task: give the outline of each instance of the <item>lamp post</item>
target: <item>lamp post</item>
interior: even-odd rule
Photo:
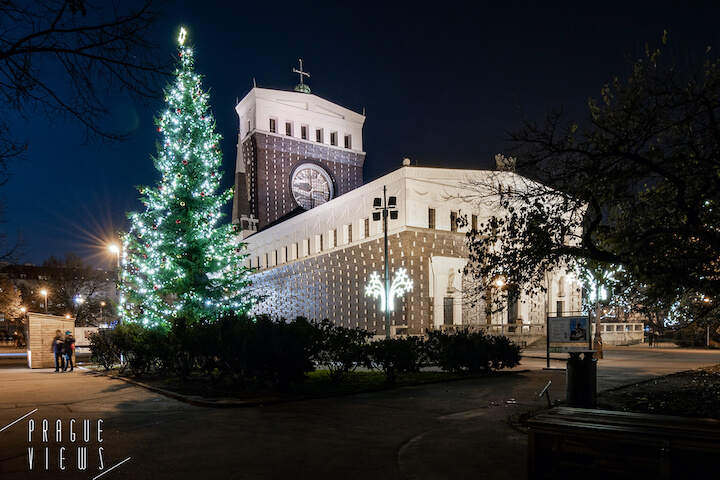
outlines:
[[[48,314],[48,294],[47,290],[44,289],[39,292],[44,296],[45,310],[45,314]]]
[[[117,273],[116,293],[117,299],[117,321],[119,325],[122,320],[122,301],[120,289],[121,276],[120,267],[120,247],[116,244],[110,244],[108,248],[110,252],[116,255],[117,263],[116,262],[117,269]]]
[[[384,287],[386,303],[386,307],[384,312],[386,337],[387,339],[391,338],[390,327],[390,313],[387,307],[387,302],[390,297],[390,287],[388,257],[388,237],[387,230],[388,214],[392,220],[398,219],[397,202],[397,198],[394,196],[387,197],[387,187],[383,186],[383,198],[375,197],[373,203],[374,210],[373,215],[373,221],[379,221],[382,215],[384,238]]]

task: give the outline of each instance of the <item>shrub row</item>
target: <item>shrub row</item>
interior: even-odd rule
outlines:
[[[145,328],[136,324],[123,324],[112,330],[102,330],[91,338],[92,357],[107,369],[118,363],[138,375],[150,372],[162,374],[173,373],[183,378],[195,373],[213,378],[229,378],[242,384],[252,383],[284,387],[304,379],[304,374],[318,368],[326,371],[333,381],[339,381],[359,366],[376,369],[383,373],[389,383],[393,383],[399,374],[419,371],[423,366],[436,365],[444,370],[476,372],[512,368],[520,363],[521,349],[506,337],[499,337],[463,330],[451,334],[430,330],[426,338],[401,338],[370,341],[372,334],[362,329],[341,327],[327,320],[312,323],[301,317],[291,321],[273,321],[266,317],[253,318],[243,317],[224,317],[215,323],[189,325],[179,320],[172,328]]]

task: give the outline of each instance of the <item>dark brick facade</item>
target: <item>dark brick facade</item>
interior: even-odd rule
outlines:
[[[384,240],[380,237],[262,270],[254,274],[253,282],[259,286],[257,294],[266,295],[255,308],[255,313],[268,314],[275,318],[291,319],[301,315],[314,320],[327,318],[343,326],[364,328],[380,335],[385,335],[384,314],[379,307],[379,300],[365,295],[365,287],[371,273],[375,271],[382,276],[384,265]],[[465,239],[463,234],[427,229],[412,228],[389,236],[390,276],[398,267],[404,267],[413,282],[413,290],[405,294],[402,299],[396,299],[395,311],[391,313],[391,325],[407,325],[407,331],[397,333],[420,334],[433,325],[433,300],[430,296],[430,256],[466,257]],[[483,308],[463,306],[462,324],[486,322]]]
[[[365,157],[365,153],[314,143],[280,135],[255,132],[242,142],[242,152],[246,170],[247,192],[249,199],[249,213],[254,215],[258,220],[258,228],[262,228],[292,212],[298,208],[290,190],[290,176],[293,169],[297,164],[311,161],[323,165],[330,173],[334,180],[335,196],[344,194],[362,185],[363,181],[362,169]],[[235,206],[243,203],[236,199]],[[240,194],[241,189],[236,189],[236,195]],[[246,212],[237,212],[238,216]]]

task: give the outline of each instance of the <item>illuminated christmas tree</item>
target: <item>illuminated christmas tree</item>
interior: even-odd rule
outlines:
[[[156,121],[158,131],[164,135],[154,162],[162,177],[155,188],[140,186],[141,200],[147,209],[142,213],[130,213],[131,229],[124,236],[120,284],[123,320],[142,323],[146,325],[173,324],[178,319],[188,323],[213,321],[223,314],[246,312],[251,302],[247,292],[249,270],[244,265],[244,245],[234,243],[238,227],[216,225],[221,217],[221,207],[232,198],[232,190],[216,194],[220,181],[221,153],[219,149],[220,134],[215,133],[215,123],[208,107],[208,96],[201,88],[201,76],[194,72],[193,50],[185,44],[185,30],[181,29],[179,40],[179,57],[174,84],[167,87],[165,93],[167,108]]]

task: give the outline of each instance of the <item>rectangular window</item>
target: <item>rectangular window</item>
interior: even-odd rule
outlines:
[[[308,139],[308,126],[304,125],[302,125],[301,128],[301,139],[306,140]]]
[[[298,257],[298,251],[299,247],[298,243],[293,243],[291,247],[291,251],[290,253],[291,255],[290,260],[296,260]]]
[[[324,235],[320,234],[322,235],[319,235],[319,242],[318,251],[320,251],[320,252],[324,250]]]
[[[337,229],[334,229],[333,232],[333,243],[332,247],[337,247],[338,245],[338,234]]]
[[[338,144],[338,133],[336,132],[331,132],[330,135],[330,144],[334,146],[337,146]]]
[[[471,217],[471,227],[473,230],[477,230],[478,223],[477,222],[478,220],[478,216],[474,214]]]
[[[351,149],[352,147],[351,135],[345,135],[344,138],[344,147],[347,149]]]
[[[451,211],[450,216],[450,223],[451,231],[453,232],[457,232],[457,212]]]
[[[269,123],[269,129],[271,133],[276,133],[277,131],[277,123],[276,119],[272,118],[270,118]]]
[[[563,301],[557,301],[556,304],[556,315],[559,316],[563,316],[564,306]]]
[[[368,238],[370,235],[369,218],[365,218],[367,219],[364,219],[364,230],[365,238]]]
[[[350,243],[353,241],[352,228],[352,224],[349,224],[348,227],[348,243]]]
[[[286,126],[285,130],[285,134],[288,136],[292,136],[292,123],[290,122],[286,122],[285,126]]]
[[[316,129],[316,142],[321,143],[323,142],[323,130],[321,129]]]
[[[433,229],[435,229],[436,226],[435,221],[435,209],[433,208],[429,208],[428,211],[428,228]]]

